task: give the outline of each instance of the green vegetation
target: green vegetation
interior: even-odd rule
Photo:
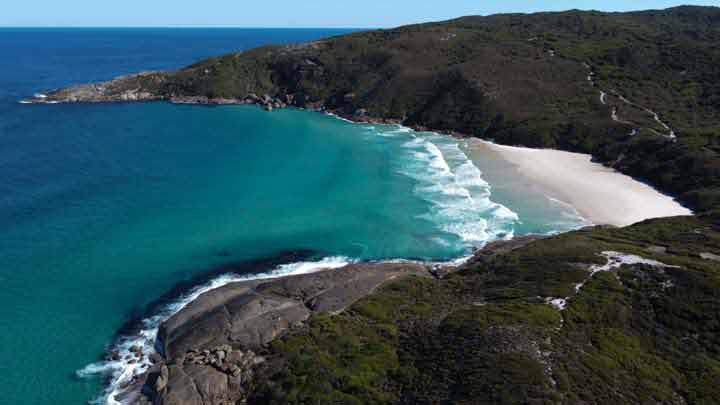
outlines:
[[[250,398],[255,403],[327,404],[442,403],[569,403],[684,403],[711,404],[720,401],[720,267],[719,263],[701,259],[696,252],[720,252],[720,222],[715,218],[684,218],[650,220],[624,229],[588,229],[542,240],[468,267],[441,280],[415,277],[395,281],[340,314],[315,317],[308,326],[274,342],[265,354],[270,360]],[[588,276],[581,263],[605,263],[598,253],[607,250],[631,253],[680,267],[624,266],[615,271],[598,273],[576,294],[573,287]],[[571,296],[564,312],[544,303],[544,297],[563,296]]]

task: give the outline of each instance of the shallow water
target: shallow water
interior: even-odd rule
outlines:
[[[498,199],[488,179],[469,160],[456,140],[433,134],[420,134],[395,126],[353,124],[328,116],[300,110],[281,110],[270,114],[249,106],[178,106],[162,103],[96,105],[19,105],[21,98],[50,88],[144,70],[177,68],[198,58],[265,43],[301,41],[338,32],[323,30],[0,30],[0,47],[8,56],[0,64],[0,286],[0,391],[8,403],[82,403],[97,397],[102,389],[103,375],[87,372],[109,367],[97,362],[118,339],[117,332],[130,319],[146,319],[123,333],[152,340],[153,325],[186,302],[189,296],[152,306],[158,297],[212,269],[293,250],[309,252],[300,264],[242,267],[241,274],[204,282],[216,283],[240,277],[308,271],[320,263],[401,258],[444,261],[461,257],[488,240],[526,233],[561,231],[579,225],[566,219],[567,209],[558,206],[539,213],[525,210],[529,196],[509,190]]]
[[[528,177],[521,174],[517,167],[489,148],[484,147],[471,139],[460,142],[461,148],[482,173],[484,179],[492,185],[492,199],[498,203],[510,206],[520,220],[514,225],[519,234],[534,233],[548,235],[579,227],[593,225],[590,221],[583,218],[579,212],[571,205],[550,195],[547,190],[532,182]]]

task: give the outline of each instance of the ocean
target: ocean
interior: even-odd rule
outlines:
[[[556,203],[507,176],[503,164],[491,160],[472,162],[464,152],[462,141],[431,133],[417,133],[400,126],[355,124],[321,113],[289,109],[267,113],[254,106],[182,106],[165,103],[48,105],[19,104],[20,99],[51,89],[140,71],[176,69],[202,58],[271,43],[299,42],[349,32],[341,29],[29,29],[0,29],[0,229],[0,403],[113,403],[108,394],[145,365],[103,360],[111,350],[124,350],[136,342],[151,350],[156,325],[202,291],[236,279],[285,275],[356,261],[398,259],[449,261],[461,259],[488,241],[531,233],[547,234],[569,230],[585,224],[569,207]]]

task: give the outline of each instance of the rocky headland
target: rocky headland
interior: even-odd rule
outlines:
[[[253,383],[254,370],[265,361],[265,357],[255,354],[276,338],[290,331],[300,329],[313,314],[338,313],[389,281],[408,276],[432,277],[428,267],[417,264],[389,264],[358,264],[339,269],[266,281],[257,280],[230,284],[204,294],[181,311],[162,324],[158,340],[163,356],[157,359],[153,368],[136,380],[125,395],[136,398],[137,403],[176,404],[213,404],[234,403],[245,400],[248,392]]]
[[[354,263],[343,268],[268,280],[254,280],[229,284],[202,294],[179,312],[161,324],[156,345],[159,353],[151,355],[152,368],[132,381],[116,399],[139,404],[232,404],[245,401],[259,383],[255,379],[255,371],[274,356],[266,358],[269,344],[282,336],[307,330],[309,318],[322,314],[337,315],[386,284],[408,277],[439,279],[465,267],[461,266],[405,262]],[[468,263],[484,262],[500,254],[505,254],[540,238],[533,235],[508,241],[493,242],[478,252]],[[139,347],[130,348],[131,354],[139,359],[144,355]]]

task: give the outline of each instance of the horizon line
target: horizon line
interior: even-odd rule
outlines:
[[[108,25],[106,26],[98,25],[9,25],[0,25],[0,29],[150,29],[185,28],[208,29],[245,29],[337,29],[341,30],[356,29],[375,29],[392,28],[390,27],[369,27],[337,26],[259,26],[221,25],[126,25]]]
[[[484,14],[471,14],[436,20],[431,19],[385,26],[372,27],[362,26],[263,26],[241,25],[213,25],[191,24],[151,25],[0,25],[0,29],[114,29],[168,29],[172,28],[185,29],[328,29],[351,30],[390,29],[411,25],[448,21],[465,17],[489,17],[498,15],[519,14],[526,15],[546,13],[562,13],[575,11],[605,13],[627,13],[653,11],[663,11],[682,7],[715,8],[720,8],[720,6],[712,5],[695,5],[684,4],[680,5],[662,8],[633,9],[625,10],[605,10],[593,8],[573,8],[561,10],[550,10],[507,12],[503,12]]]

